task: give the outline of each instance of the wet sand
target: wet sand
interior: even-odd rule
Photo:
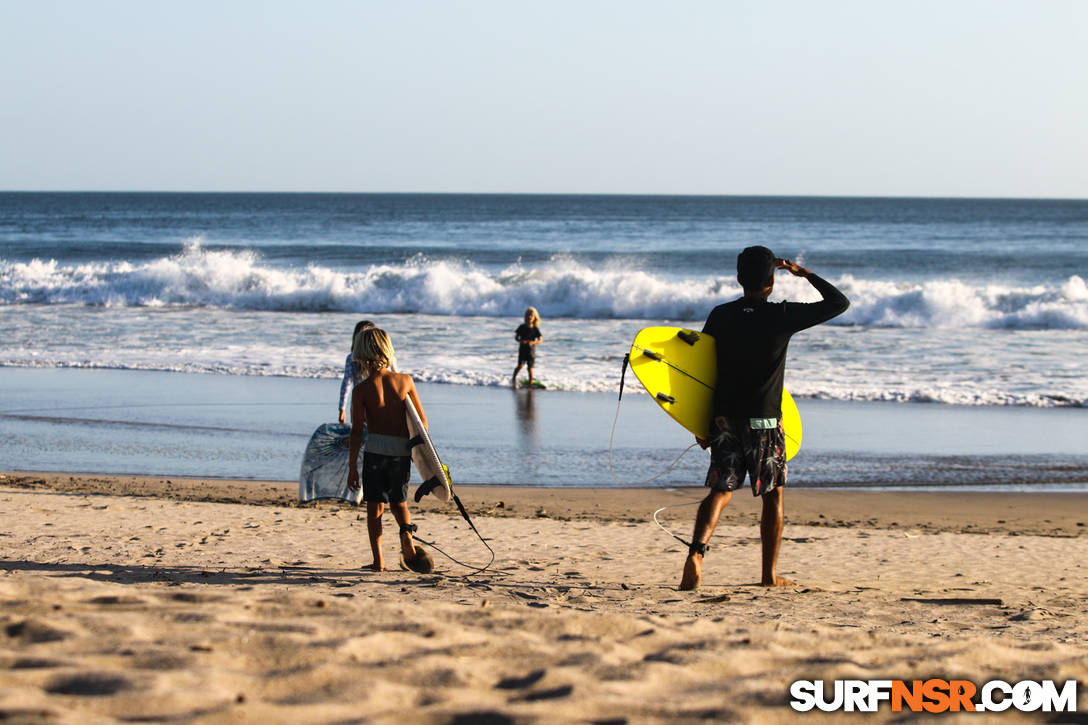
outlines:
[[[1080,711],[1088,709],[1088,494],[790,491],[779,572],[799,583],[772,591],[759,586],[758,502],[746,493],[735,496],[713,539],[702,588],[694,592],[676,591],[685,550],[650,520],[655,508],[699,499],[701,490],[460,487],[459,493],[498,555],[490,571],[476,575],[436,554],[436,574],[363,571],[370,557],[360,509],[333,503],[298,505],[294,483],[8,473],[0,482],[0,720],[41,722],[496,722],[792,722],[788,686],[796,679],[962,678],[971,680],[1080,679]],[[428,501],[412,507],[422,536],[468,564],[484,564],[488,554],[450,506]],[[684,537],[690,533],[693,505],[662,511],[661,521]],[[1009,713],[1001,722],[1042,722],[1054,715]],[[396,563],[396,537],[386,524],[386,559]],[[858,714],[809,715],[817,721],[858,721]],[[884,710],[865,721],[897,722],[903,715]],[[984,722],[987,716],[961,715],[963,721]]]
[[[903,491],[790,489],[786,495],[788,523],[836,527],[917,528],[929,531],[1030,534],[1060,536],[1088,536],[1088,493],[1047,493],[907,490]],[[668,488],[548,488],[490,485],[458,485],[457,492],[471,514],[508,518],[512,517],[635,522],[649,522],[654,511],[664,506],[678,506],[661,516],[677,522],[678,533],[688,536],[695,505],[705,494],[704,487]],[[180,500],[269,505],[299,506],[297,482],[86,474],[9,472],[0,476],[0,485],[48,489],[62,492],[144,496]],[[747,488],[737,492],[721,517],[721,523],[758,523],[760,506]]]

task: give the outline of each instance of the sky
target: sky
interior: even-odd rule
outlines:
[[[506,0],[279,1],[0,0],[0,190],[273,191],[726,194],[1088,198],[1088,3],[1079,0],[739,1],[550,0],[535,3]]]

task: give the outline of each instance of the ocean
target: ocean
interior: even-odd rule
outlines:
[[[639,328],[660,324],[699,327],[712,306],[739,295],[734,262],[740,248],[759,243],[814,270],[848,295],[852,308],[830,323],[794,336],[785,378],[806,419],[806,444],[790,475],[804,485],[1079,485],[1088,480],[1088,201],[836,198],[346,194],[0,193],[0,457],[0,468],[26,470],[93,470],[292,479],[309,431],[334,415],[339,378],[355,321],[370,318],[391,333],[399,363],[450,409],[446,458],[464,460],[465,481],[568,485],[615,485],[606,460],[623,356]],[[144,405],[164,431],[211,428],[270,465],[229,461],[232,443],[209,454],[111,454],[121,417],[76,412],[101,404],[106,390],[134,421]],[[662,469],[688,442],[629,377],[613,449],[623,449],[628,483]],[[509,380],[516,358],[514,330],[530,304],[543,316],[536,376],[549,387],[534,396],[534,439],[524,437],[524,405],[510,402]],[[226,392],[209,393],[206,413],[156,404],[164,388],[204,391],[213,379],[247,399],[250,412],[235,418],[211,411]],[[697,483],[706,455],[697,451],[655,485]],[[781,274],[772,299],[818,300],[808,282]],[[935,441],[929,434],[934,419],[965,422]],[[512,464],[517,457],[531,459],[532,476]],[[883,426],[895,440],[873,439],[873,426]],[[458,402],[473,404],[467,427]],[[132,381],[159,380],[146,390]],[[1033,426],[1026,443],[1020,424]]]

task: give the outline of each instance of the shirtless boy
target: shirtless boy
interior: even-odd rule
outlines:
[[[367,433],[363,462],[363,490],[367,508],[367,526],[373,558],[370,568],[380,572],[385,569],[381,547],[384,509],[387,503],[400,527],[402,561],[407,567],[416,571],[429,571],[431,562],[426,552],[415,547],[411,534],[413,530],[407,505],[408,485],[411,469],[409,434],[406,421],[404,399],[411,398],[425,427],[427,421],[412,378],[406,374],[391,372],[389,366],[394,357],[393,347],[387,334],[379,328],[368,328],[355,337],[352,356],[368,374],[365,380],[356,385],[352,393],[352,427],[349,442],[349,464],[348,487],[355,492],[359,489],[358,457],[365,425]]]

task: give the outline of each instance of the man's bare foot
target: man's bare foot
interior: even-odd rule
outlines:
[[[693,553],[686,558],[681,582],[678,590],[685,591],[695,590],[700,585],[701,579],[701,570],[703,558],[701,554]]]
[[[378,562],[373,562],[370,564],[363,568],[379,572],[386,570],[382,563]]]
[[[763,580],[760,585],[766,587],[772,587],[793,586],[797,583],[787,578],[775,575],[772,581]]]

